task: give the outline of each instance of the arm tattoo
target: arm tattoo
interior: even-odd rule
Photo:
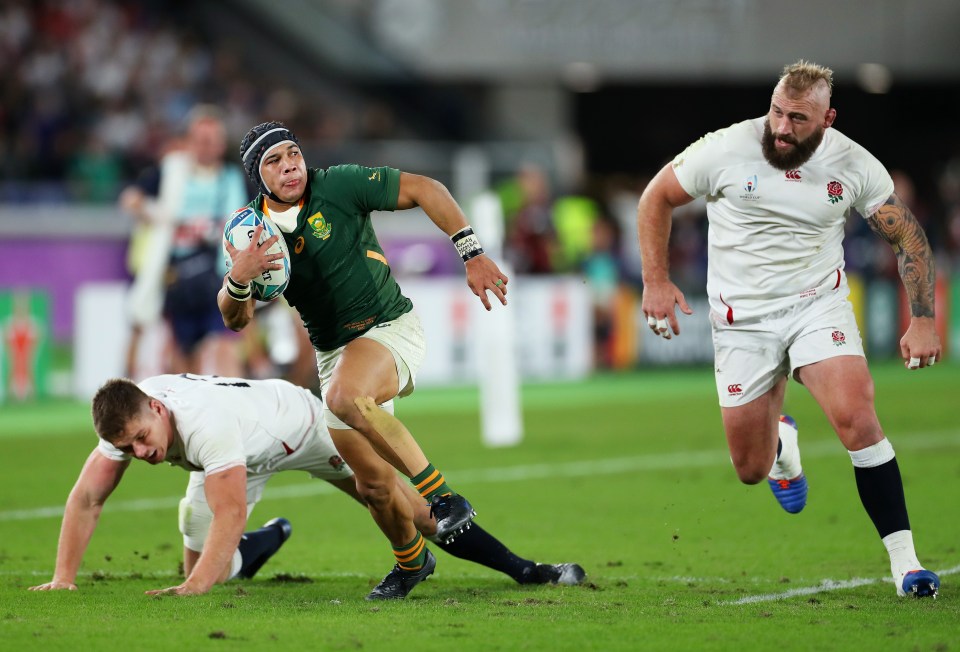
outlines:
[[[910,210],[894,193],[875,213],[866,219],[867,223],[876,234],[891,245],[897,257],[899,272],[910,302],[911,314],[916,317],[934,317],[935,266],[932,251],[922,228]]]

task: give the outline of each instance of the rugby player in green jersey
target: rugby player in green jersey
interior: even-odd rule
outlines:
[[[336,166],[326,169],[307,169],[296,136],[279,121],[254,126],[241,141],[240,156],[248,175],[261,192],[248,206],[273,220],[290,248],[291,276],[284,297],[300,314],[316,352],[327,427],[340,454],[354,470],[357,488],[375,520],[393,546],[397,564],[367,599],[401,598],[434,571],[436,561],[414,524],[412,509],[396,486],[394,468],[406,475],[432,508],[439,540],[450,541],[468,528],[476,512],[467,500],[450,489],[442,474],[431,464],[410,432],[392,416],[394,398],[410,394],[425,351],[421,323],[392,275],[371,223],[370,211],[420,208],[453,242],[464,261],[468,286],[490,311],[489,291],[505,306],[508,278],[485,254],[458,204],[439,181],[386,167]],[[277,254],[266,254],[278,235],[257,246],[259,230],[243,251],[227,245],[233,264],[217,300],[226,325],[239,332],[252,320],[254,309],[249,282],[264,271],[280,268]]]

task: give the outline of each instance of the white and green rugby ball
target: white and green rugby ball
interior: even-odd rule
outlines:
[[[259,241],[261,244],[276,234],[280,238],[268,249],[267,254],[283,253],[283,258],[273,261],[282,265],[280,270],[268,270],[251,280],[252,295],[256,299],[268,302],[279,298],[287,288],[291,273],[291,264],[289,251],[282,233],[268,217],[259,215],[251,207],[245,207],[233,213],[224,226],[224,240],[230,242],[236,249],[245,249],[249,246],[256,228],[262,224],[264,228],[260,235]],[[232,261],[224,246],[224,250],[228,271],[232,266]]]

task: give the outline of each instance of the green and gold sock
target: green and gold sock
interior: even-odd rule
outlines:
[[[419,531],[411,542],[402,546],[392,548],[398,564],[401,569],[407,571],[415,571],[420,570],[425,562],[427,549],[426,541]]]
[[[434,496],[439,496],[450,495],[454,493],[452,489],[448,486],[443,475],[432,464],[428,463],[427,467],[421,472],[412,478],[411,481],[421,496],[425,498],[428,502],[432,500]]]

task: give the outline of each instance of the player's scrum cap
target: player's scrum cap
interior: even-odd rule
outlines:
[[[271,150],[282,143],[291,141],[299,146],[299,138],[281,122],[266,122],[253,127],[244,137],[240,146],[240,153],[243,166],[252,182],[258,186],[263,186],[269,195],[269,190],[265,188],[259,171],[260,163],[265,155]]]

